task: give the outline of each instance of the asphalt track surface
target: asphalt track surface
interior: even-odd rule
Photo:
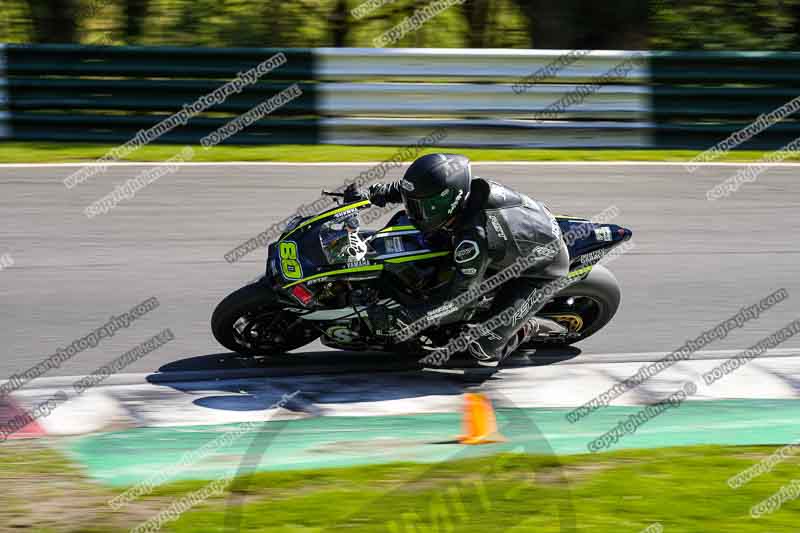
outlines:
[[[25,370],[120,313],[151,296],[159,297],[161,306],[103,343],[78,355],[47,375],[74,376],[89,373],[165,328],[171,328],[177,338],[124,370],[150,373],[170,363],[191,371],[192,362],[213,360],[204,356],[226,352],[212,337],[208,320],[219,299],[264,271],[264,252],[258,251],[231,265],[222,258],[230,249],[292,213],[294,207],[317,200],[321,188],[333,188],[371,164],[301,165],[191,164],[163,177],[104,215],[87,220],[81,210],[147,168],[148,164],[115,166],[68,191],[61,181],[79,166],[0,166],[0,255],[10,253],[16,265],[0,271],[0,378]],[[493,178],[548,203],[555,212],[588,217],[614,205],[621,211],[616,223],[633,229],[636,248],[609,265],[622,285],[623,303],[610,327],[579,345],[570,362],[643,360],[642,353],[668,352],[779,288],[787,289],[791,297],[740,329],[706,347],[711,350],[743,349],[800,316],[800,199],[799,166],[774,167],[727,199],[707,202],[705,192],[737,171],[734,165],[705,166],[690,175],[681,165],[629,164],[477,164],[475,174]],[[375,358],[374,368],[384,368],[394,356],[386,355]],[[800,350],[800,338],[791,338],[780,347]],[[394,169],[386,178],[399,178],[403,169]],[[325,350],[316,342],[305,351]],[[330,351],[316,357],[326,359],[335,354]]]

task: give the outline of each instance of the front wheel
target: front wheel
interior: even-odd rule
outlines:
[[[211,322],[212,332],[216,340],[227,349],[244,356],[276,355],[301,347],[317,338],[320,333],[295,314],[283,309],[271,289],[259,281],[245,286],[232,293],[219,303],[212,314]]]
[[[526,343],[521,347],[530,349],[546,346],[570,345],[585,339],[592,335],[608,324],[617,312],[622,297],[617,279],[607,268],[601,265],[595,265],[587,276],[582,280],[572,284],[561,291],[536,314],[552,319],[566,327],[569,331],[568,336],[547,340],[533,340]]]

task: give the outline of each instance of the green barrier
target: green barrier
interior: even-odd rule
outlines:
[[[314,58],[311,50],[182,48],[176,47],[119,47],[60,45],[8,45],[4,48],[6,59],[8,125],[15,140],[124,142],[195,102],[198,106],[185,123],[159,136],[154,143],[196,143],[203,137],[297,82],[301,95],[274,109],[223,142],[234,144],[317,144],[319,140],[319,124],[317,118],[317,92],[314,77]],[[236,91],[203,103],[202,99],[238,77],[242,82]],[[241,75],[276,56],[263,70],[246,78]]]
[[[26,78],[10,78],[8,88],[14,96],[8,107],[12,110],[79,109],[141,111],[145,112],[178,110],[185,104],[212,92],[220,86],[222,82],[191,80],[146,80],[40,79]],[[232,94],[224,102],[214,105],[213,112],[227,112],[239,114],[248,110],[287,87],[288,83],[258,83],[239,94]],[[302,114],[313,115],[315,111],[315,84],[298,83],[303,95],[285,105],[272,114],[279,116]]]
[[[650,56],[652,92],[652,115],[655,122],[654,146],[660,148],[706,149],[736,132],[756,122],[760,115],[771,113],[800,96],[800,52],[652,52]],[[754,135],[746,135],[746,140],[735,145],[737,149],[752,150],[775,150],[800,137],[800,126],[796,113],[792,112],[762,128]]]
[[[119,47],[66,45],[10,45],[6,47],[7,63],[6,68],[8,76],[27,75],[48,76],[61,75],[84,76],[166,77],[171,78],[233,78],[240,72],[251,68],[277,53],[284,53],[288,59],[286,64],[270,73],[269,80],[313,80],[313,55],[311,49],[225,48],[150,47],[132,46]]]
[[[651,52],[650,57],[652,81],[657,84],[670,82],[705,85],[726,83],[737,84],[745,83],[770,85],[779,84],[796,84],[800,79],[800,52]]]

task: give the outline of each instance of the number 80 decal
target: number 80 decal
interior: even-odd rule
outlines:
[[[297,246],[295,242],[288,241],[286,242],[280,242],[279,245],[282,272],[284,277],[288,279],[299,279],[303,277],[302,268],[297,256]]]

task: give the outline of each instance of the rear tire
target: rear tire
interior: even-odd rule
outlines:
[[[583,298],[596,304],[594,319],[585,328],[579,331],[579,336],[569,337],[563,340],[542,341],[532,340],[519,347],[525,349],[570,345],[583,340],[592,335],[607,325],[613,318],[619,307],[621,299],[621,293],[618,281],[609,269],[601,265],[595,265],[587,276],[582,280],[573,284],[559,292],[553,300],[556,301],[571,297],[578,299]],[[553,304],[549,303],[537,314],[548,314],[548,307],[552,308]]]
[[[212,333],[217,341],[227,349],[244,356],[278,355],[303,346],[316,339],[320,334],[310,325],[302,323],[292,326],[297,320],[297,315],[285,310],[269,287],[259,281],[245,286],[230,294],[218,304],[212,315],[211,322]]]

